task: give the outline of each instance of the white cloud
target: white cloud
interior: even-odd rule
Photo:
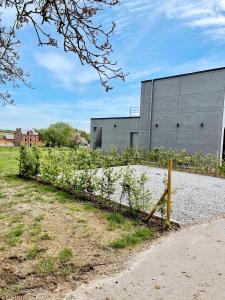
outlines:
[[[213,38],[221,38],[225,39],[224,33],[225,27],[225,0],[182,0],[184,1],[176,0],[169,0],[165,3],[160,0],[156,2],[161,7],[160,9],[161,13],[165,15],[167,19],[177,19],[183,21],[185,25],[194,28],[200,28],[204,31],[202,32],[208,34]]]
[[[225,17],[223,16],[219,16],[217,17],[210,17],[200,18],[196,20],[192,20],[190,24],[192,26],[208,27],[213,26],[224,26],[225,24]]]
[[[184,26],[201,29],[202,33],[208,35],[212,38],[221,39],[225,39],[224,33],[225,27],[225,0],[157,0],[153,1],[147,0],[137,0],[133,1],[127,0],[122,0],[120,5],[116,10],[113,18],[117,24],[117,28],[116,32],[121,38],[122,41],[125,37],[125,44],[128,39],[129,46],[134,47],[137,45],[146,32],[152,29],[154,25],[162,16],[167,19],[172,20],[178,20],[182,22]]]
[[[80,65],[75,58],[71,59],[66,54],[62,54],[51,52],[46,52],[48,53],[36,54],[36,59],[38,64],[49,71],[56,80],[60,83],[67,89],[72,89],[76,88],[77,84],[85,84],[90,83],[98,79],[98,76],[96,72],[88,67]]]

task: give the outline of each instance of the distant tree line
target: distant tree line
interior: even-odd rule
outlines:
[[[60,147],[65,146],[72,147],[76,147],[80,145],[87,145],[90,141],[90,134],[88,133],[83,130],[79,130],[75,128],[73,128],[70,124],[62,122],[56,122],[58,123],[51,124],[48,128],[40,129],[38,131],[40,139],[47,147]]]

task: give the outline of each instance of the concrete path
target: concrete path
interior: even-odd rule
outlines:
[[[207,224],[203,224],[187,228],[169,235],[156,242],[152,245],[150,249],[137,255],[128,269],[112,277],[101,279],[88,285],[83,285],[76,290],[68,294],[64,299],[69,300],[147,300],[170,300],[193,300],[225,300],[225,219],[220,219]]]

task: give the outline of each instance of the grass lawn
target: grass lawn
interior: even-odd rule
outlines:
[[[98,274],[106,274],[118,270],[127,257],[136,249],[156,236],[154,232],[138,223],[126,218],[119,214],[98,209],[88,202],[82,202],[65,193],[54,188],[18,178],[18,160],[19,152],[18,148],[2,148],[0,150],[0,270],[0,299],[53,299],[62,299],[64,292],[94,277]]]
[[[14,175],[18,174],[19,168],[19,147],[0,147],[0,174],[5,173]]]

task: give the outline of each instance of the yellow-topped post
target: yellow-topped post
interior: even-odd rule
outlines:
[[[168,188],[167,205],[167,209],[166,222],[166,226],[169,227],[170,225],[171,206],[171,189],[172,185],[171,180],[172,175],[171,177],[172,169],[172,161],[170,158],[168,161]]]

